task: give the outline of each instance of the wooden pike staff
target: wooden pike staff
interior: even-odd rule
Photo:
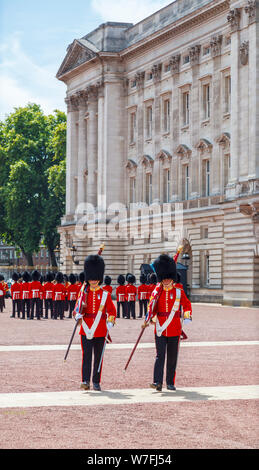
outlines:
[[[75,309],[74,308],[73,315],[74,313],[76,314],[81,312],[82,306],[83,296],[86,284],[85,281],[82,286],[76,302]],[[78,321],[77,319],[75,326],[73,330],[69,344],[64,358],[64,361],[66,361],[72,342],[78,325],[79,325],[81,319],[79,319]],[[101,244],[101,245],[97,254],[98,254],[100,257],[104,249],[104,244]]]

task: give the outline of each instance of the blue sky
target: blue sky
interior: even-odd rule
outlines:
[[[104,22],[109,21],[120,21],[136,23],[168,4],[171,0],[0,0],[0,120],[4,119],[6,115],[12,112],[15,107],[24,106],[29,102],[39,103],[46,114],[52,113],[54,109],[66,110],[64,100],[66,89],[65,84],[56,79],[56,73],[66,53],[67,46],[76,38],[80,38]]]

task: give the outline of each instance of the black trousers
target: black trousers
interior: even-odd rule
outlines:
[[[143,309],[144,311],[144,315],[145,317],[147,313],[147,309],[148,301],[147,299],[142,299],[144,300],[139,300],[139,318],[140,316],[142,319],[143,314]]]
[[[41,315],[41,299],[39,298],[35,298],[31,299],[31,305],[30,316],[32,320],[34,317],[34,307],[36,307],[36,315],[37,319],[40,319]]]
[[[93,372],[92,379],[93,383],[100,383],[101,377],[102,365],[99,373],[98,370],[100,361],[103,349],[105,338],[103,337],[99,337],[88,340],[85,335],[81,335],[82,357],[82,382],[90,382],[92,367],[92,358],[94,352]]]
[[[135,301],[128,301],[127,304],[127,316],[128,320],[132,315],[132,318],[136,319],[135,318]]]
[[[69,318],[72,318],[72,314],[74,310],[76,304],[76,300],[70,300],[68,301],[69,305]]]
[[[15,317],[15,313],[17,310],[17,315],[18,319],[20,317],[21,309],[21,300],[17,299],[13,299],[15,300],[12,300],[12,308],[13,306],[12,313],[12,317]]]
[[[3,312],[4,304],[4,296],[0,296],[0,312]]]
[[[31,304],[30,299],[24,299],[20,302],[22,302],[22,317],[24,320],[25,316],[25,309],[26,311],[26,315],[28,320],[30,317]]]
[[[122,316],[123,318],[127,317],[127,303],[126,301],[120,302],[118,300],[117,305],[117,317],[120,318],[120,311],[122,308]]]
[[[64,315],[64,306],[65,301],[63,300],[58,300],[54,301],[54,319],[57,319],[59,315],[60,319],[63,319]]]
[[[53,316],[53,300],[51,299],[45,299],[45,318],[48,318],[48,311],[50,310],[51,319]]]
[[[176,368],[177,362],[178,353],[180,336],[168,337],[162,335],[159,337],[155,334],[156,352],[157,353],[154,368],[154,375],[153,377],[154,383],[158,383],[163,384],[163,376],[164,372],[165,356],[167,356],[166,373],[166,385],[174,385],[175,381]]]

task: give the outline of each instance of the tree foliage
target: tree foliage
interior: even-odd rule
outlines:
[[[42,238],[50,253],[52,262],[55,266],[55,259],[54,250],[59,241],[57,229],[65,209],[65,163],[66,141],[66,117],[64,113],[57,110],[51,115],[46,116],[38,104],[29,104],[25,107],[15,108],[14,112],[7,116],[4,122],[0,122],[0,237],[20,248],[25,255],[29,264],[31,264],[33,253],[39,250],[40,242]]]

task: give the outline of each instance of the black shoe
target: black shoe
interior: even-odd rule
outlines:
[[[88,382],[82,382],[80,386],[81,389],[88,390],[90,389],[90,383]]]
[[[176,389],[176,387],[174,385],[168,384],[167,387],[168,390],[175,391]]]
[[[93,383],[93,389],[96,391],[101,391],[101,388],[99,383]]]
[[[151,383],[150,386],[151,388],[156,389],[157,385],[157,383]]]
[[[162,391],[162,384],[161,383],[157,383],[156,388],[157,391]]]

